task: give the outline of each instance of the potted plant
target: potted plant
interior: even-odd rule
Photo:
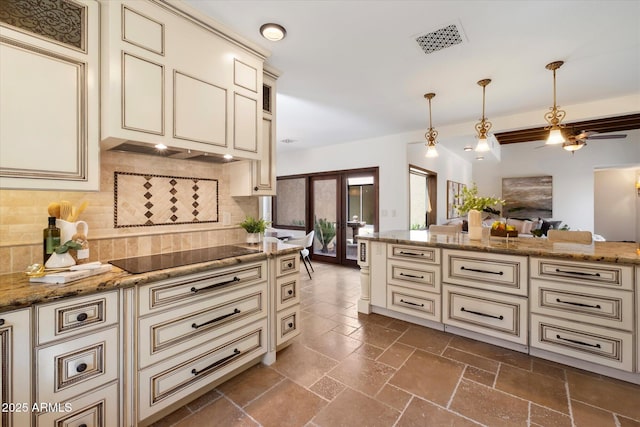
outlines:
[[[59,246],[58,245],[45,264],[45,268],[60,268],[74,266],[76,262],[69,252],[68,253],[69,249],[77,250],[82,248],[82,245],[76,242],[70,240]]]
[[[334,222],[330,222],[325,218],[315,219],[315,235],[318,239],[322,245],[321,250],[322,253],[329,253],[328,246],[329,244],[336,235],[336,230]]]
[[[259,219],[254,218],[251,216],[247,216],[244,221],[239,224],[248,234],[247,237],[247,243],[259,243],[261,235],[263,234],[266,228],[267,224],[265,220],[261,218]]]
[[[478,191],[477,184],[473,183],[471,187],[464,187],[461,192],[462,204],[454,206],[462,215],[468,214],[468,226],[469,238],[475,240],[480,240],[482,237],[482,222],[481,211],[487,211],[493,213],[498,212],[490,207],[500,204],[504,205],[505,201],[495,197],[484,197],[478,196]]]

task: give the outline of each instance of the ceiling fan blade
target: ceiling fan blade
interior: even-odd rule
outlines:
[[[627,135],[625,134],[616,134],[612,135],[594,135],[587,138],[585,139],[595,140],[599,139],[603,140],[610,139],[623,139],[627,137]]]

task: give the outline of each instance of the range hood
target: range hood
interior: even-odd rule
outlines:
[[[174,147],[169,147],[165,149],[157,149],[154,144],[127,140],[107,148],[107,151],[130,152],[140,154],[151,155],[159,157],[182,160],[193,160],[219,164],[230,163],[241,159],[234,158],[230,159],[224,158],[223,154],[207,153]]]

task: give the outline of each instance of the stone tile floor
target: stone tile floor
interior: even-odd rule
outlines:
[[[315,272],[311,281],[304,270],[300,273],[302,297],[302,333],[290,346],[278,353],[276,363],[270,366],[257,365],[157,422],[153,427],[260,426],[270,427],[303,426],[349,427],[370,426],[461,426],[640,427],[640,386],[604,377],[509,350],[375,314],[367,315],[357,314],[356,304],[359,293],[359,270],[315,262]]]

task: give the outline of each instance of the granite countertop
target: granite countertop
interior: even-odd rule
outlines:
[[[466,233],[445,234],[433,233],[422,230],[400,230],[371,234],[373,235],[359,235],[358,239],[393,243],[478,251],[517,255],[524,255],[559,258],[583,261],[589,261],[632,264],[640,265],[640,256],[636,251],[637,247],[636,243],[611,242],[595,242],[589,245],[582,244],[551,242],[545,238],[523,237],[512,238],[488,237],[481,240],[470,240]]]
[[[248,262],[259,261],[276,256],[296,253],[300,250],[299,246],[286,244],[280,241],[249,245],[238,245],[261,250],[259,252],[251,254],[154,271],[140,274],[131,274],[113,265],[110,272],[89,277],[69,283],[61,284],[31,283],[25,273],[17,273],[0,275],[0,312],[27,307],[37,303],[44,303],[70,297],[79,296],[121,288],[129,287],[183,275],[202,272],[217,268]]]

